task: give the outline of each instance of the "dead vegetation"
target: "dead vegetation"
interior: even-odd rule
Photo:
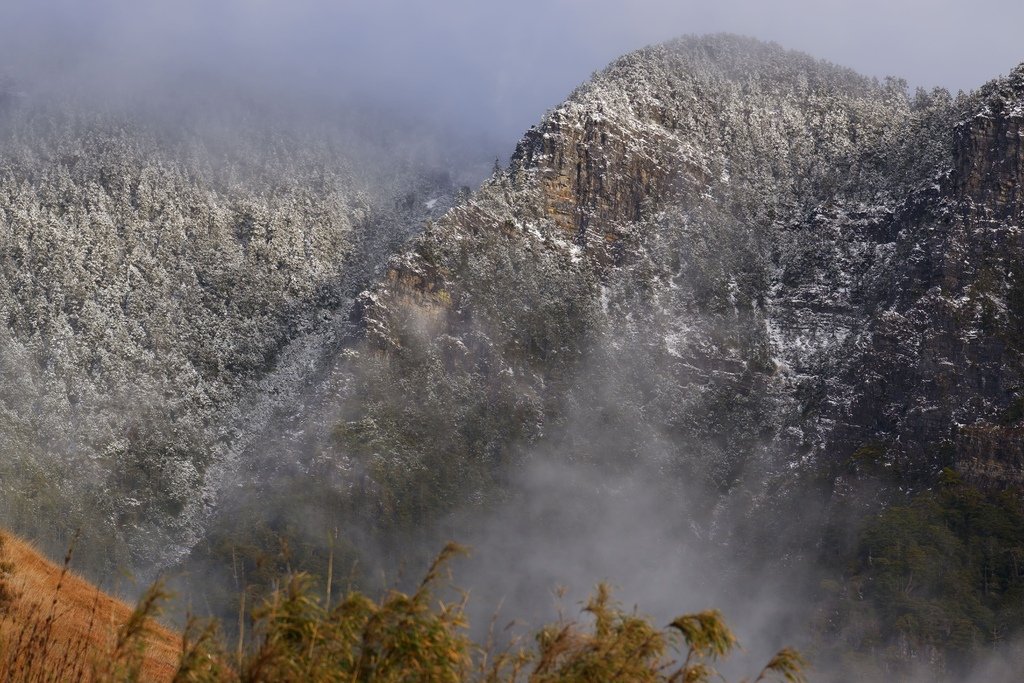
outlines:
[[[0,628],[0,680],[53,682],[127,683],[159,681],[178,683],[288,683],[597,683],[608,680],[659,683],[698,683],[721,679],[714,665],[737,646],[736,639],[716,610],[686,615],[659,629],[645,616],[623,610],[613,599],[609,587],[600,584],[578,618],[562,618],[538,631],[532,639],[510,638],[499,644],[493,633],[482,645],[469,638],[464,594],[449,602],[437,597],[448,590],[448,564],[464,550],[453,543],[445,547],[412,593],[392,589],[377,601],[352,589],[333,607],[310,576],[301,573],[287,578],[250,616],[250,636],[231,646],[213,621],[190,620],[181,639],[155,622],[168,595],[159,584],[147,591],[133,611],[69,572],[70,552],[61,569],[45,561],[22,542],[7,541],[8,557],[0,587],[7,596]],[[793,683],[803,681],[804,660],[795,652],[784,648],[774,656],[754,681],[783,680]]]
[[[109,683],[128,680],[161,682],[172,680],[177,670],[181,638],[154,620],[158,615],[158,603],[165,597],[159,586],[152,588],[135,608],[108,595],[70,570],[71,555],[69,551],[62,566],[55,565],[26,543],[9,536],[0,537],[0,681]]]

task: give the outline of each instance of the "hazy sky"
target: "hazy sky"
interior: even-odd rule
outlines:
[[[943,85],[953,90],[973,88],[1024,60],[1024,2],[1017,0],[663,0],[173,0],[0,0],[0,72],[24,73],[35,68],[83,83],[99,78],[107,85],[130,88],[137,82],[159,82],[159,75],[185,68],[268,86],[299,95],[313,93],[343,100],[366,98],[428,118],[437,117],[506,146],[579,83],[619,54],[681,34],[727,31],[769,39],[875,76],[899,75],[916,85]]]

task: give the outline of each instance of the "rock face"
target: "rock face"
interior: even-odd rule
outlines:
[[[545,442],[578,458],[601,457],[610,441],[629,454],[654,451],[671,467],[724,491],[745,491],[755,499],[808,473],[839,486],[862,471],[886,471],[901,485],[929,486],[942,467],[955,467],[977,484],[1005,487],[1024,483],[1020,449],[1024,293],[1021,215],[1024,68],[956,101],[943,91],[909,95],[900,81],[876,82],[773,46],[722,36],[673,42],[626,56],[583,86],[523,138],[508,168],[425,232],[407,252],[393,259],[387,280],[363,295],[361,317],[381,369],[373,381],[400,381],[414,358],[437,369],[407,388],[415,405],[431,405],[454,417],[449,429],[478,436],[445,454],[414,442],[386,408],[346,408],[338,459],[388,491],[411,462],[429,469],[452,457],[473,472],[490,453],[511,449],[534,453]],[[485,390],[462,397],[435,391],[455,376]],[[494,419],[511,412],[525,419],[492,431]],[[356,382],[353,397],[373,391]],[[469,496],[483,484],[473,476]],[[375,425],[372,440],[360,426]]]
[[[867,436],[890,444],[890,450],[915,472],[950,465],[967,473],[977,484],[1021,484],[1024,473],[1016,466],[1022,365],[1020,285],[1021,271],[1020,201],[1022,69],[1018,69],[1007,78],[990,84],[959,110],[957,123],[944,133],[952,139],[953,155],[948,167],[940,166],[937,185],[909,198],[903,211],[890,219],[895,259],[889,267],[887,292],[881,292],[859,340],[863,348],[850,354],[844,374],[854,400],[847,414],[855,418],[832,439],[833,451],[841,452],[842,442]]]
[[[1019,220],[1023,207],[1021,186],[1024,181],[1024,88],[1024,67],[1018,67],[1005,79],[990,84],[982,91],[980,106],[974,118],[960,124],[956,132],[956,161],[957,183],[955,192],[966,200],[971,201],[983,218],[1011,222]]]

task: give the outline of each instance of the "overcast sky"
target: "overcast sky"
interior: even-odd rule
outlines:
[[[0,72],[57,74],[83,83],[95,79],[124,88],[140,82],[158,82],[161,75],[181,69],[210,72],[243,82],[348,101],[367,99],[422,116],[447,121],[505,147],[575,86],[619,54],[682,34],[727,31],[772,40],[875,76],[898,75],[917,85],[970,89],[1024,61],[1024,0],[611,0],[173,0],[0,0]]]

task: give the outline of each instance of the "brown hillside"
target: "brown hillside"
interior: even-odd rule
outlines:
[[[95,674],[115,659],[112,654],[117,646],[118,633],[134,612],[130,605],[103,592],[86,580],[48,560],[28,543],[0,532],[0,676],[0,680],[94,681]],[[145,627],[143,641],[146,645],[142,662],[142,681],[170,681],[175,672],[181,647],[180,636],[150,620]]]

